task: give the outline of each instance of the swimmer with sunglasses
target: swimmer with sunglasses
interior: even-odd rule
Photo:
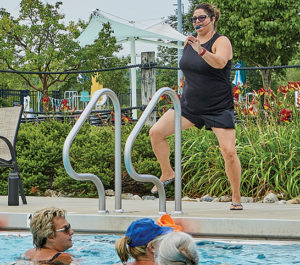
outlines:
[[[51,207],[53,208],[48,208],[37,211],[33,216],[30,223],[30,229],[33,236],[33,243],[36,247],[29,250],[24,254],[25,258],[31,261],[39,262],[44,261],[56,263],[57,262],[61,262],[61,264],[70,264],[74,260],[72,255],[68,253],[65,253],[66,250],[72,247],[72,236],[74,232],[65,217],[65,210],[57,208]]]

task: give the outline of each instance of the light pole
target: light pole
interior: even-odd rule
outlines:
[[[177,0],[177,28],[178,32],[182,33],[182,5],[181,0]],[[183,49],[178,48],[178,60],[177,58],[178,63],[178,67],[179,67],[179,63],[182,56]],[[178,73],[178,90],[179,92],[180,82],[183,75],[181,70],[179,70]],[[182,41],[178,41],[178,45],[181,46],[183,45]]]

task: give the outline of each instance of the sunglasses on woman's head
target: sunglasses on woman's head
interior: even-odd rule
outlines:
[[[64,226],[65,227],[54,231],[59,232],[61,232],[62,231],[66,233],[67,234],[71,233],[70,232],[71,226],[69,223],[68,225]]]
[[[202,15],[198,16],[193,16],[191,19],[192,22],[195,23],[196,23],[197,19],[199,22],[204,22],[207,17],[210,17],[207,15]]]

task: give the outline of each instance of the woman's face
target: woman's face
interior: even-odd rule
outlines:
[[[204,11],[206,10],[200,9],[196,9],[194,12],[192,19],[193,26],[197,31],[200,30],[200,31],[211,28],[213,27],[206,27],[208,26],[214,22],[214,18],[209,17],[209,15]]]
[[[53,222],[55,229],[56,230],[60,230],[64,229],[64,231],[59,231],[55,233],[55,237],[47,240],[53,247],[55,249],[62,252],[72,247],[72,236],[74,232],[70,227],[68,222],[65,218],[59,217],[55,217],[54,219],[53,217]]]

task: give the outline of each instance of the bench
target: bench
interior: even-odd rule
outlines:
[[[23,110],[23,106],[19,106],[15,107],[10,107],[0,108],[0,167],[5,167],[12,168],[8,178],[8,206],[15,206],[19,205],[19,191],[21,196],[23,204],[27,204],[26,198],[24,192],[23,186],[17,162],[15,149],[16,145],[16,140]]]

